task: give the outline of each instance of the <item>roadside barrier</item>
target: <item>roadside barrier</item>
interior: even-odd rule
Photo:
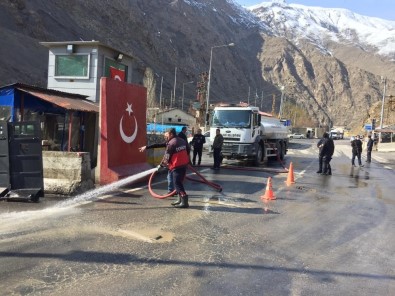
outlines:
[[[261,196],[261,200],[275,200],[276,198],[273,191],[272,186],[272,178],[270,177],[269,176],[265,192],[265,194]]]
[[[294,163],[290,162],[289,170],[287,178],[286,182],[285,180],[287,186],[289,186],[295,183],[294,175],[293,164]]]

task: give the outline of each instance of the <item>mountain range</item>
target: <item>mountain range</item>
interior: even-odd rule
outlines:
[[[395,54],[395,22],[360,15],[344,9],[334,9],[288,4],[284,1],[263,2],[259,5],[243,8],[232,0],[86,0],[54,1],[30,0],[8,0],[0,2],[0,35],[3,41],[0,47],[0,79],[2,86],[16,81],[46,87],[48,51],[38,43],[44,41],[96,40],[134,56],[138,67],[134,82],[143,84],[148,88],[150,106],[155,106],[159,102],[160,82],[163,76],[163,96],[170,99],[174,85],[174,73],[177,66],[176,102],[181,98],[181,86],[185,86],[185,103],[196,100],[196,91],[194,87],[182,83],[199,81],[200,74],[208,71],[211,51],[213,53],[210,94],[210,103],[247,101],[261,105],[264,110],[271,112],[275,96],[274,111],[278,113],[282,91],[285,101],[303,108],[318,126],[341,125],[356,129],[379,116],[384,87],[383,78],[386,77],[386,95],[394,94]],[[390,105],[385,105],[385,124],[395,123]],[[220,47],[233,42],[234,47]]]

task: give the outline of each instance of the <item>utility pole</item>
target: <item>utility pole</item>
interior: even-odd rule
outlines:
[[[273,116],[275,112],[275,94],[273,93],[272,95],[273,97],[272,101],[273,99],[272,104],[272,112],[271,112]]]
[[[248,88],[248,99],[247,102],[249,106],[250,94],[250,85]]]
[[[386,78],[383,78],[382,76],[382,80],[384,83],[384,87],[382,99],[381,113],[380,122],[380,130],[383,128],[384,109],[385,102],[386,88]],[[382,135],[381,131],[380,131],[379,136],[379,143],[381,143],[382,139]]]
[[[175,67],[175,71],[174,84],[173,96],[174,100],[174,104],[175,106],[176,98],[176,83],[177,71],[177,67]],[[171,106],[169,107],[172,107],[172,103]]]
[[[162,98],[163,84],[163,77],[162,75],[161,82],[160,91],[159,106],[160,110],[162,107]]]

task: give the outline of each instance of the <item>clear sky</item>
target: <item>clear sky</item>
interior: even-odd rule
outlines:
[[[356,13],[363,15],[377,17],[389,20],[395,21],[395,0],[286,0],[286,3],[290,4],[292,3],[296,4],[300,4],[308,6],[314,6],[330,8],[343,8],[348,9]],[[250,6],[262,3],[263,2],[270,2],[270,0],[234,0],[243,6]]]

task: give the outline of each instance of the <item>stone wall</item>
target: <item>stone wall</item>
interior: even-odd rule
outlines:
[[[76,195],[90,189],[94,188],[94,183],[91,176],[90,157],[89,153],[85,152],[71,152],[49,151],[43,151],[43,162],[44,184],[44,191],[46,194],[71,195]]]

